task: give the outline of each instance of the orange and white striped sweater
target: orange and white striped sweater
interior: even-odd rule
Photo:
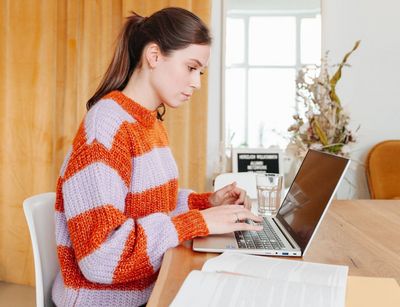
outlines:
[[[138,306],[147,302],[157,276],[163,255],[167,249],[174,247],[183,241],[208,234],[208,229],[202,216],[199,211],[210,206],[208,202],[209,193],[197,194],[189,190],[178,189],[178,173],[176,164],[168,144],[166,131],[161,121],[157,120],[155,112],[151,112],[127,97],[119,91],[114,91],[95,104],[87,113],[64,161],[57,184],[56,216],[56,233],[57,247],[61,270],[57,276],[53,286],[53,300],[57,306]]]

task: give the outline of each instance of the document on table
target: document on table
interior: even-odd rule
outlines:
[[[330,306],[334,307],[344,306],[348,268],[344,266],[311,263],[300,261],[280,259],[234,253],[225,253],[217,257],[209,260],[204,265],[201,271],[192,271],[186,279],[171,305],[175,307],[186,306],[290,306],[302,306],[307,307],[318,306]]]

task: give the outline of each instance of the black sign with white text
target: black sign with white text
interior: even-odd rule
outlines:
[[[237,158],[238,172],[247,172],[268,173],[279,173],[279,153],[237,153]]]

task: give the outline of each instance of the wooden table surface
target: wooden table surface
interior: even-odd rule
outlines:
[[[333,201],[306,255],[301,258],[285,258],[330,264],[347,265],[351,276],[388,277],[395,278],[400,284],[400,200],[348,200],[344,201]],[[156,284],[147,306],[169,306],[189,272],[193,270],[200,270],[204,262],[219,254],[192,252],[191,247],[191,241],[169,250],[165,254]]]

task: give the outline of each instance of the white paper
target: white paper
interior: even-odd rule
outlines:
[[[313,263],[302,261],[290,260],[267,257],[250,255],[228,252],[209,260],[203,265],[202,271],[213,272],[233,272],[245,275],[275,280],[292,281],[336,287],[342,287],[346,288],[348,270],[347,266]]]
[[[186,279],[179,292],[171,305],[175,307],[186,306],[291,306],[317,307],[322,306],[342,307],[345,303],[345,293],[348,268],[344,266],[328,265],[289,260],[273,259],[265,257],[231,253],[226,253],[215,258],[208,260],[203,267],[203,271],[192,271]],[[234,272],[240,274],[229,274],[220,272]]]

